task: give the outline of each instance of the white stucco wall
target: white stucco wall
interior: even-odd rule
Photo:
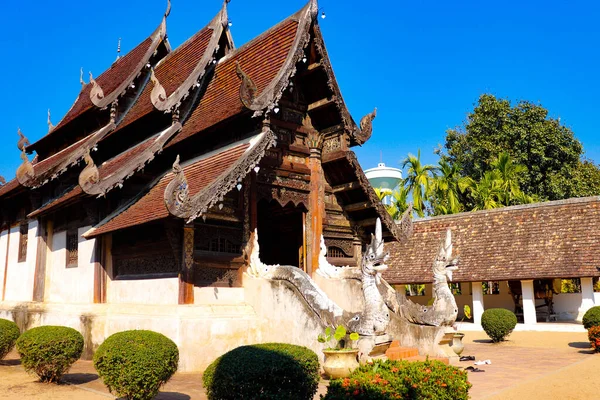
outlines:
[[[600,306],[600,292],[595,292],[594,295],[595,300],[595,304],[596,306]]]
[[[211,287],[200,287],[194,286],[194,304],[200,305],[223,304],[240,304],[244,303],[244,288],[240,287],[239,288]]]
[[[94,267],[94,255],[96,239],[87,240],[80,236],[92,227],[88,226],[78,229],[79,240],[78,247],[78,263],[77,267],[66,268],[66,247],[67,231],[54,232],[51,249],[51,253],[46,257],[52,257],[51,263],[47,264],[47,273],[50,277],[46,291],[46,301],[57,303],[93,303]]]
[[[26,261],[19,263],[18,260],[20,227],[17,226],[10,229],[10,235],[9,252],[6,285],[6,292],[4,297],[6,301],[32,301],[33,297],[33,285],[34,279],[37,248],[37,233],[38,221],[30,221],[28,227],[28,243]]]
[[[138,304],[178,305],[179,288],[178,277],[171,277],[169,278],[145,279],[117,280],[108,280],[107,285],[107,303]]]

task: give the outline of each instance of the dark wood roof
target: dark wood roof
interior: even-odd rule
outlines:
[[[389,268],[383,275],[392,284],[423,283],[432,282],[432,264],[446,230],[451,229],[455,256],[460,257],[459,269],[453,273],[454,281],[489,281],[552,278],[567,278],[600,276],[600,197],[588,197],[456,214],[415,221],[413,237],[406,243],[395,243],[388,245],[387,249],[390,253]]]
[[[173,172],[167,172],[158,181],[148,187],[147,191],[129,204],[121,208],[101,222],[90,232],[86,233],[86,237],[92,237],[168,217],[169,213],[164,202],[164,193],[167,186],[174,177]],[[194,196],[216,180],[243,156],[251,144],[247,141],[241,144],[220,151],[210,155],[201,157],[198,161],[194,161],[183,167],[190,189],[189,195]]]

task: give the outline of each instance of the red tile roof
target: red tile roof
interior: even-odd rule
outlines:
[[[253,81],[257,87],[257,98],[277,75],[287,57],[296,36],[298,22],[292,19],[287,19],[281,23],[234,52],[216,66],[214,74],[202,98],[190,117],[185,123],[182,130],[166,147],[170,146],[241,112],[245,109],[240,99],[239,91],[241,83],[236,73],[236,62],[239,62],[242,69]]]
[[[206,27],[200,31],[164,58],[157,66],[154,74],[166,91],[167,96],[171,95],[179,86],[181,86],[192,72],[203,56],[207,48],[213,33],[212,29]],[[154,107],[150,99],[150,94],[153,88],[153,83],[148,83],[132,108],[123,120],[116,131],[120,130],[135,121],[154,111]]]
[[[142,60],[153,42],[152,37],[149,37],[124,56],[112,64],[111,67],[95,79],[102,89],[105,95],[112,93],[125,79],[131,75]],[[55,128],[46,136],[50,136],[75,119],[86,111],[94,107],[90,97],[90,93],[92,85],[88,83],[84,86],[75,102],[71,108]],[[35,147],[35,143],[31,147]]]
[[[100,223],[88,236],[95,236],[160,219],[166,218],[170,215],[164,203],[164,190],[174,176],[171,171],[164,175],[139,198],[123,209],[116,213],[117,215]],[[193,196],[213,182],[232,165],[241,158],[246,150],[250,147],[250,143],[244,143],[201,159],[183,168],[189,187],[189,197]]]
[[[407,244],[391,243],[386,247],[390,253],[389,268],[384,274],[384,278],[393,284],[422,283],[432,282],[432,263],[439,249],[443,235],[447,229],[452,229],[453,253],[460,258],[459,269],[452,274],[455,281],[489,281],[551,278],[600,277],[600,197],[588,197],[465,213],[422,220],[414,222],[414,232]]]

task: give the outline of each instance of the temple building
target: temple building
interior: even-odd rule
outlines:
[[[0,316],[16,320],[22,328],[51,324],[74,326],[84,334],[88,356],[109,334],[128,329],[154,329],[172,338],[181,349],[181,371],[200,370],[225,351],[242,344],[278,339],[281,332],[273,332],[274,321],[291,321],[298,316],[272,313],[256,291],[251,293],[244,283],[248,262],[247,245],[253,231],[258,230],[262,262],[294,266],[313,276],[317,268],[323,237],[328,261],[333,265],[356,266],[380,218],[385,241],[395,241],[401,234],[372,189],[351,148],[364,143],[370,138],[375,111],[356,123],[345,105],[317,22],[318,4],[311,0],[301,10],[237,49],[228,26],[227,1],[206,26],[174,50],[166,37],[170,5],[155,31],[101,74],[81,78],[81,89],[68,113],[39,140],[30,144],[24,132],[18,131],[22,162],[14,179],[0,186]]]
[[[600,197],[587,197],[515,206],[420,219],[414,222],[414,233],[407,243],[394,243],[390,248],[390,269],[384,273],[384,278],[391,284],[401,286],[408,284],[425,284],[424,296],[409,296],[414,301],[425,305],[430,298],[432,278],[429,272],[431,263],[427,255],[438,247],[440,238],[449,228],[452,232],[455,253],[460,259],[460,267],[453,276],[453,290],[461,318],[464,304],[471,306],[475,325],[480,323],[484,310],[490,308],[505,308],[515,312],[526,329],[534,329],[537,322],[554,321],[580,321],[586,311],[595,305],[600,305],[600,229]],[[565,279],[575,281],[577,290],[573,293],[561,293],[561,281]]]

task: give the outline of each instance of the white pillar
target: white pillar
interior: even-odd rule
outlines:
[[[593,278],[589,277],[584,278],[580,278],[581,288],[581,303],[580,307],[578,311],[577,321],[581,321],[585,312],[595,305],[594,300]]]
[[[524,322],[526,324],[536,324],[537,320],[535,302],[535,297],[534,293],[533,280],[522,280],[521,282]]]
[[[481,282],[472,282],[472,299],[473,305],[472,309],[473,313],[474,324],[481,325],[481,318],[484,311],[484,305],[483,288]]]

